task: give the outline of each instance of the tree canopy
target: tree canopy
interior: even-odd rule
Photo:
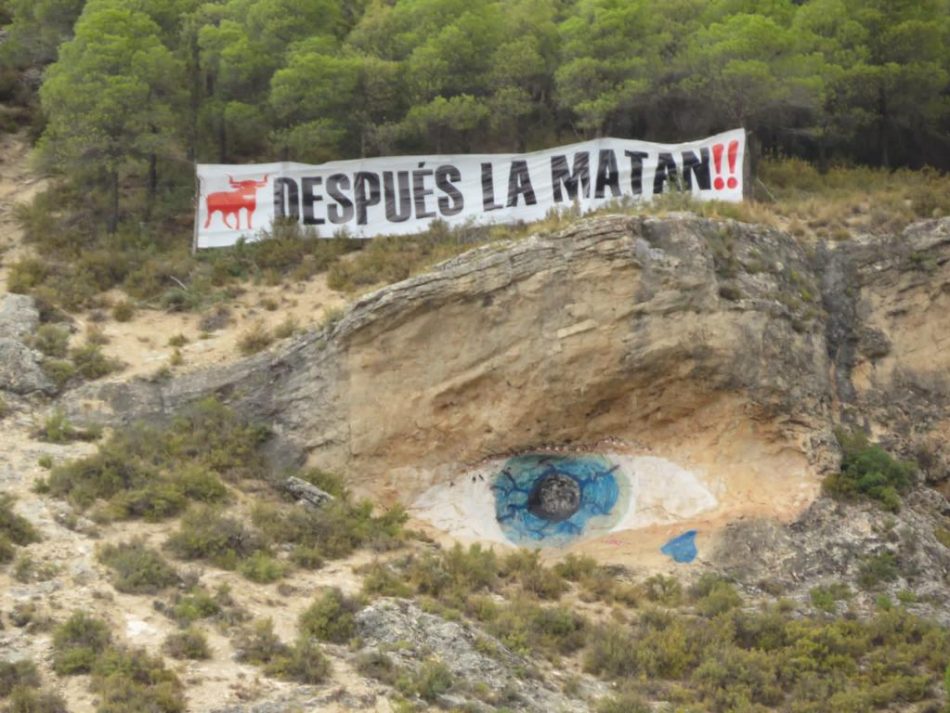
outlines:
[[[112,223],[119,217],[118,185],[136,184],[152,198],[165,175],[171,182],[189,180],[175,162],[314,161],[409,152],[521,151],[600,135],[681,141],[742,125],[751,131],[758,150],[804,157],[825,166],[835,160],[886,166],[950,166],[950,0],[437,0],[0,0],[0,20],[7,18],[8,39],[0,48],[0,60],[10,66],[48,65],[40,95],[46,123],[39,146],[48,165],[74,183],[101,191],[103,215]]]

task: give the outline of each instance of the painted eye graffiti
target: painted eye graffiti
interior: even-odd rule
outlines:
[[[455,538],[464,541],[489,541],[529,547],[562,547],[617,531],[678,523],[717,506],[717,500],[697,475],[664,458],[611,452],[567,455],[540,452],[487,461],[480,466],[458,474],[454,479],[432,486],[411,504],[409,512]]]
[[[619,466],[600,456],[565,457],[535,454],[511,458],[495,477],[491,487],[495,494],[495,514],[502,531],[512,543],[529,545],[543,542],[547,545],[564,544],[581,536],[587,528],[607,530],[616,518],[621,492],[615,473]]]

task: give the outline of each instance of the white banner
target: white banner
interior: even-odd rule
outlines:
[[[607,138],[524,154],[388,157],[340,161],[311,165],[289,162],[246,165],[197,165],[200,190],[196,218],[196,244],[199,249],[233,245],[241,238],[256,240],[262,230],[269,230],[276,217],[289,217],[317,230],[320,238],[342,234],[360,238],[418,233],[436,218],[455,226],[464,222],[495,223],[540,220],[552,209],[578,206],[583,213],[619,200],[646,200],[669,190],[687,190],[699,200],[742,201],[745,131],[738,129],[697,141],[673,145]]]

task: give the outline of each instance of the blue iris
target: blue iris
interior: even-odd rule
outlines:
[[[540,454],[511,457],[493,479],[492,488],[495,494],[496,517],[504,534],[513,543],[519,545],[564,545],[595,529],[601,530],[611,523],[613,512],[621,494],[615,474],[617,467],[602,456],[592,455],[564,457]]]

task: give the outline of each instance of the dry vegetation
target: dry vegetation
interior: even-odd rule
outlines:
[[[477,546],[440,549],[405,532],[402,510],[374,513],[371,504],[352,500],[342,480],[320,470],[297,473],[337,498],[317,511],[288,501],[263,455],[270,434],[214,401],[203,401],[162,427],[138,425],[114,433],[89,456],[53,467],[44,488],[121,534],[124,519],[165,522],[149,540],[109,538],[97,551],[116,592],[150,599],[172,628],[151,650],[131,646],[104,618],[81,611],[54,612],[52,683],[82,675],[102,711],[150,710],[169,713],[186,710],[188,681],[166,660],[203,661],[231,655],[273,680],[316,685],[332,684],[340,663],[359,642],[355,615],[376,597],[412,597],[427,611],[447,619],[469,622],[480,634],[475,648],[485,655],[496,656],[501,645],[530,662],[521,675],[529,677],[556,670],[567,676],[572,691],[585,676],[609,683],[618,693],[589,703],[601,713],[647,711],[647,701],[666,702],[657,710],[681,713],[741,711],[814,712],[887,710],[898,704],[936,712],[946,703],[942,683],[950,656],[950,632],[910,612],[911,593],[895,602],[878,593],[903,567],[895,556],[868,556],[855,583],[835,582],[812,589],[809,602],[785,600],[746,591],[721,576],[707,574],[687,584],[663,574],[641,579],[571,554],[552,568],[531,551],[498,552]],[[457,679],[436,657],[402,669],[386,649],[362,654],[348,664],[383,686],[400,711],[421,710],[452,693],[499,704],[490,694]],[[231,571],[258,585],[269,585],[282,602],[296,601],[296,630],[278,632],[271,618],[243,607],[226,584],[209,590],[207,573]],[[30,661],[0,666],[0,691],[11,711],[61,711],[63,699],[36,686],[44,678]],[[363,549],[375,553],[357,572],[361,591],[346,593],[337,587],[301,590],[294,584],[313,570]],[[876,445],[852,440],[847,478],[860,482],[867,472],[897,467]],[[0,524],[7,539],[22,546],[39,536],[6,500],[0,510]],[[893,503],[874,489],[857,489],[847,497],[867,497],[887,508]],[[877,596],[876,609],[858,603],[862,590]],[[224,637],[230,655],[211,645],[209,637]]]

